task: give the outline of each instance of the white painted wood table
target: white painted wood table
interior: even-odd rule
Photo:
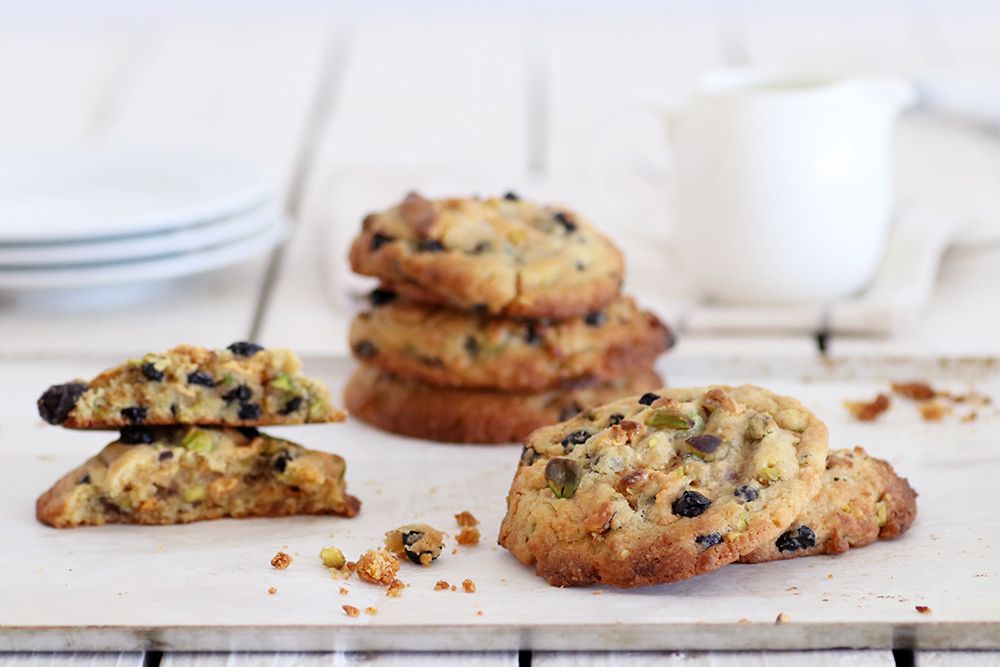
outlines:
[[[271,256],[174,285],[131,307],[59,311],[26,297],[0,293],[0,378],[8,379],[37,363],[37,368],[91,368],[96,360],[121,357],[186,341],[218,346],[246,337],[324,357],[343,355],[356,280],[348,277],[342,253],[362,214],[417,186],[435,192],[497,191],[509,188],[565,200],[585,211],[598,211],[587,171],[591,144],[608,111],[627,99],[655,94],[667,100],[682,99],[692,80],[705,69],[728,64],[800,65],[910,74],[941,67],[993,68],[1000,66],[1000,13],[986,2],[933,3],[883,0],[809,4],[779,0],[750,3],[641,2],[536,5],[525,1],[470,8],[453,1],[415,9],[400,0],[362,6],[305,1],[150,4],[144,8],[103,0],[95,3],[0,3],[0,148],[57,145],[105,145],[211,149],[244,157],[268,175],[296,224],[289,243]],[[769,653],[699,651],[680,653],[582,653],[505,650],[479,653],[172,653],[73,653],[75,647],[103,648],[67,640],[60,654],[0,653],[0,665],[276,665],[311,664],[650,665],[947,665],[1000,664],[1000,653],[914,650],[901,639],[900,650],[828,650]],[[819,339],[834,355],[989,356],[998,354],[1000,245],[955,251],[944,260],[934,294],[918,327],[890,340],[809,335],[754,337],[735,335],[687,335],[670,363],[693,359],[812,359]],[[640,243],[625,243],[632,271],[628,288],[657,302],[669,320],[683,311],[685,294],[651,278],[660,260]],[[622,137],[640,150],[654,129],[637,124]],[[0,421],[0,456],[25,446],[7,434],[7,419]],[[10,569],[0,572],[0,609],[4,609],[4,590],[19,575]],[[618,223],[609,215],[599,221],[613,236]],[[8,555],[19,545],[0,540]]]

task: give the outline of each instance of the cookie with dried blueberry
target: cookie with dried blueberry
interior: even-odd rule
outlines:
[[[583,316],[559,321],[518,320],[495,318],[401,300],[386,302],[383,290],[379,290],[370,310],[357,315],[350,329],[350,343],[356,357],[385,371],[440,386],[501,389],[512,391],[534,391],[558,387],[585,378],[613,379],[629,368],[649,367],[657,356],[674,345],[673,333],[655,315],[639,308],[630,297],[618,297],[605,307]]]
[[[385,533],[385,544],[388,549],[399,556],[404,556],[414,563],[419,565],[428,566],[441,555],[444,545],[444,536],[440,531],[426,524],[408,524]]]
[[[345,461],[337,455],[311,450],[285,440],[270,437],[251,429],[127,426],[118,440],[106,446],[100,453],[63,477],[37,500],[36,513],[40,522],[59,528],[115,523],[165,525],[228,517],[272,517],[305,514],[332,514],[350,517],[358,514],[360,502],[346,492]]]
[[[555,587],[601,583],[626,588],[670,582],[713,571],[778,538],[820,490],[828,446],[826,426],[798,401],[755,386],[660,389],[587,410],[573,419],[535,432],[528,440],[508,495],[508,510],[500,530],[499,543]]]
[[[283,349],[266,349],[251,343],[237,342],[222,350],[211,350],[185,345],[176,347],[164,353],[149,354],[105,371],[89,382],[78,381],[50,387],[37,401],[40,416],[48,422],[71,428],[94,429],[114,429],[132,425],[151,426],[187,424],[253,426],[343,421],[344,413],[332,408],[327,387],[301,373],[301,362],[293,352]]]
[[[354,272],[379,278],[383,285],[412,300],[494,315],[539,318],[561,318],[583,316],[606,305],[619,291],[624,269],[620,251],[582,217],[566,208],[525,202],[512,193],[498,199],[455,198],[431,200],[411,192],[398,206],[366,216],[361,232],[350,249],[350,261]]]
[[[438,387],[392,375],[370,366],[362,366],[351,377],[345,391],[345,402],[352,415],[380,429],[407,436],[446,442],[473,443],[507,443],[520,441],[535,429],[568,418],[589,406],[601,404],[617,397],[663,384],[658,375],[650,369],[631,369],[612,381],[586,381],[570,387],[534,392],[516,393],[493,390]]]
[[[888,462],[870,456],[862,447],[829,452],[821,490],[802,513],[775,539],[742,556],[740,562],[753,563],[823,554],[837,554],[884,539],[894,539],[908,530],[916,516],[916,494],[905,479],[898,476]]]

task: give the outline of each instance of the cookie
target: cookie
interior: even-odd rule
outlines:
[[[916,516],[916,494],[905,479],[898,476],[887,462],[869,456],[862,447],[829,452],[823,484],[819,493],[785,531],[774,540],[741,557],[741,562],[754,563],[822,554],[837,554],[884,539],[894,539],[908,530]]]
[[[337,455],[312,450],[247,429],[179,427],[153,429],[133,426],[124,430],[119,440],[108,445],[97,455],[63,477],[36,501],[37,520],[57,528],[114,523],[141,524],[174,524],[227,517],[271,517],[304,514],[335,514],[350,517],[358,513],[361,502],[346,493],[345,461]]]
[[[385,547],[398,556],[404,556],[414,563],[419,565],[428,566],[441,555],[444,547],[444,536],[440,531],[426,524],[408,524],[389,531],[385,535]]]
[[[363,366],[354,373],[345,390],[345,402],[352,415],[380,429],[412,437],[448,442],[485,443],[507,443],[520,441],[537,428],[568,418],[586,407],[663,384],[658,375],[650,369],[639,369],[625,373],[621,378],[607,382],[592,382],[583,386],[530,393],[514,393],[482,389],[441,388],[391,375],[369,366]]]
[[[384,285],[412,300],[487,314],[535,318],[562,318],[581,316],[605,306],[618,292],[623,278],[623,259],[618,249],[578,215],[568,209],[525,202],[510,193],[505,198],[428,200],[412,192],[397,207],[365,217],[362,231],[350,247],[350,262],[354,272],[379,278]]]
[[[39,413],[45,421],[71,428],[88,429],[115,429],[130,425],[213,425],[254,426],[343,421],[343,413],[333,408],[326,387],[300,373],[301,363],[293,352],[282,349],[267,350],[250,343],[239,342],[219,351],[183,345],[161,354],[150,354],[105,371],[89,382],[77,381],[50,387],[37,401]]]
[[[820,489],[827,453],[827,427],[798,401],[754,386],[667,389],[623,399],[585,412],[566,422],[541,429],[530,436],[508,496],[508,509],[498,541],[523,563],[532,566],[553,586],[570,586],[600,583],[625,588],[675,581],[715,570],[775,540],[807,506]]]
[[[585,378],[614,379],[625,369],[650,366],[659,354],[673,346],[673,333],[652,313],[639,309],[629,297],[618,297],[605,307],[583,316],[561,321],[547,321],[500,319],[393,299],[394,293],[379,289],[371,295],[372,309],[357,316],[350,329],[350,345],[357,359],[388,372],[435,385],[501,389],[509,391],[534,391],[559,387]]]

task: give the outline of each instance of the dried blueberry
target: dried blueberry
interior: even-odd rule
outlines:
[[[597,326],[601,325],[605,321],[605,317],[603,313],[599,311],[594,311],[587,314],[584,319],[585,323],[589,326]]]
[[[577,224],[570,219],[564,212],[558,212],[553,216],[555,221],[562,225],[566,232],[571,233],[577,229]]]
[[[260,405],[252,403],[245,403],[240,406],[238,413],[238,417],[241,419],[251,420],[258,419],[261,414],[261,409]]]
[[[208,387],[215,387],[215,382],[212,376],[206,372],[198,371],[193,371],[187,375],[187,383],[190,385],[198,385]]]
[[[655,401],[661,397],[659,395],[651,392],[647,392],[640,397],[639,403],[645,405],[651,405]]]
[[[699,516],[710,506],[711,502],[708,498],[697,492],[688,490],[683,492],[674,502],[672,506],[673,513],[680,516],[691,518]]]
[[[520,199],[518,195],[512,191],[508,191],[508,192],[504,194],[503,199],[510,201],[519,201]]]
[[[718,532],[708,534],[700,535],[695,538],[695,542],[705,548],[708,548],[716,545],[722,542],[722,535]]]
[[[467,336],[464,341],[463,347],[470,357],[478,357],[480,350],[480,346],[476,338],[472,336]]]
[[[274,459],[272,463],[274,469],[279,473],[284,473],[287,467],[288,462],[292,461],[292,457],[287,450],[282,450]]]
[[[566,453],[571,452],[575,446],[586,442],[593,434],[584,430],[579,430],[568,433],[561,441],[561,445],[563,446]]]
[[[587,266],[584,262],[577,261],[575,264],[575,267],[578,272],[582,272],[586,270]]]
[[[538,453],[533,448],[525,446],[523,447],[520,459],[520,464],[526,466],[531,466],[539,457]]]
[[[237,356],[244,357],[251,357],[264,349],[263,347],[254,343],[244,341],[240,341],[230,344],[227,349]]]
[[[279,414],[284,415],[289,415],[297,411],[301,406],[303,400],[302,397],[296,396],[287,401],[285,405],[280,409]]]
[[[236,429],[245,439],[252,440],[259,437],[260,433],[258,429],[254,427],[237,427]]]
[[[164,371],[158,370],[152,362],[146,362],[141,368],[142,373],[145,378],[151,381],[158,382],[164,380]]]
[[[418,242],[417,247],[418,252],[430,252],[432,253],[443,252],[445,249],[444,245],[438,240],[434,239],[423,239]]]
[[[558,418],[559,421],[565,421],[579,414],[583,409],[580,405],[574,402],[565,406],[560,410]]]
[[[83,485],[91,484],[92,482],[91,478],[89,474],[85,474],[78,482],[78,484]]]
[[[611,426],[619,424],[624,420],[624,414],[616,413],[609,416],[608,421],[608,425]]]
[[[121,427],[119,441],[124,444],[148,444],[154,441],[154,434],[152,430],[146,427],[133,425]]]
[[[539,334],[535,323],[527,323],[524,339],[527,344],[534,345],[541,343],[541,338]]]
[[[481,254],[486,252],[492,249],[492,243],[488,241],[483,241],[476,243],[473,249],[473,254]]]
[[[253,396],[253,391],[247,386],[243,384],[237,385],[237,387],[223,395],[223,399],[228,403],[235,402],[233,401],[246,402]]]
[[[372,236],[370,246],[370,250],[374,252],[380,249],[384,245],[395,241],[395,237],[378,232],[375,232]]]
[[[776,540],[775,544],[779,552],[790,551],[794,551],[813,547],[816,543],[816,537],[814,531],[807,526],[801,526],[797,529],[793,529],[785,532]]]
[[[720,438],[711,434],[702,434],[689,437],[685,442],[690,445],[696,450],[703,453],[708,454],[714,453],[722,442]]]
[[[489,314],[489,306],[485,303],[477,303],[472,306],[472,311],[476,314],[481,316]]]
[[[741,503],[751,502],[757,499],[759,494],[756,488],[748,485],[744,485],[734,490],[734,495],[738,498]]]
[[[372,358],[377,355],[378,351],[376,346],[370,340],[361,340],[354,345],[353,348],[354,353],[359,359],[364,360]]]
[[[40,415],[46,422],[56,425],[62,423],[73,409],[80,396],[87,390],[87,385],[82,383],[67,383],[49,387],[37,401],[37,407]]]
[[[424,551],[419,551],[412,548],[417,542],[424,538],[425,534],[421,531],[408,531],[402,534],[403,549],[409,560],[418,565],[422,565],[421,557],[424,553],[430,556],[433,561],[434,555],[432,551],[428,550]]]
[[[147,415],[147,411],[145,407],[137,406],[132,406],[121,409],[120,413],[122,417],[129,421],[130,423],[135,424],[143,422]]]
[[[378,307],[395,301],[398,297],[397,292],[384,288],[375,288],[368,294],[368,300],[372,307]]]
[[[163,461],[171,459],[174,455],[172,450],[164,450],[159,453],[158,458],[159,461]]]

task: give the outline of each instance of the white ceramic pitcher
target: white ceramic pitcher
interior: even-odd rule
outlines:
[[[882,78],[814,80],[752,70],[725,70],[708,75],[700,82],[688,104],[676,109],[656,108],[665,130],[669,168],[667,189],[670,207],[670,260],[677,262],[708,297],[731,303],[786,303],[830,300],[857,292],[870,281],[882,256],[891,216],[891,130],[897,117],[915,98],[912,87],[904,81]]]

